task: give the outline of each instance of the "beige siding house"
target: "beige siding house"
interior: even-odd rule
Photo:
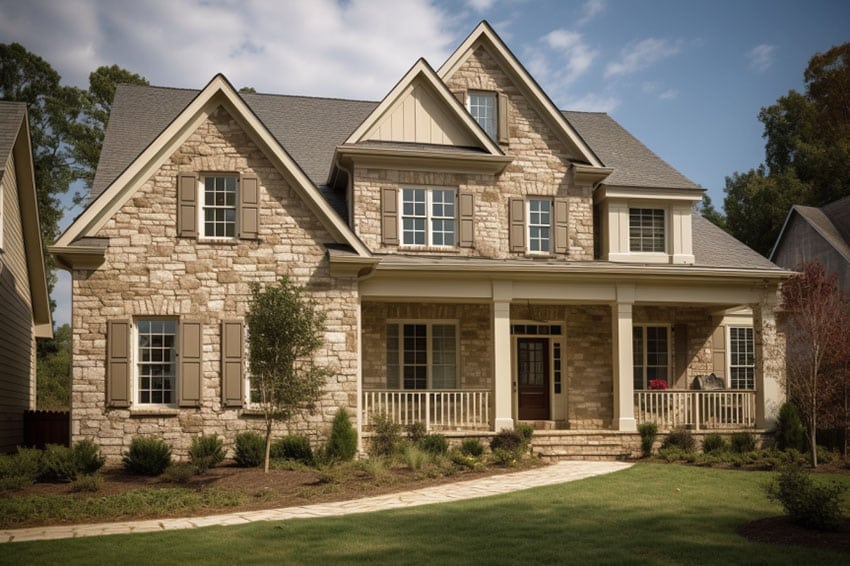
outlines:
[[[42,251],[26,103],[0,102],[0,452],[12,451],[23,442],[23,412],[36,407],[36,337],[52,337],[52,327]]]
[[[421,422],[448,435],[487,435],[526,420],[552,436],[587,444],[615,442],[617,455],[634,453],[639,422],[656,421],[662,429],[766,430],[782,400],[783,342],[775,323],[777,289],[788,274],[692,212],[704,191],[667,164],[605,114],[560,111],[485,21],[481,23],[438,70],[418,60],[380,102],[237,93],[225,78],[217,75],[200,91],[134,86],[118,87],[90,204],[50,250],[73,277],[73,345],[72,438],[95,438],[116,458],[134,435],[160,434],[180,453],[202,432],[223,434],[230,444],[238,432],[259,427],[245,370],[244,319],[252,283],[271,283],[285,273],[304,285],[328,316],[321,359],[335,369],[314,414],[301,416],[289,427],[321,441],[338,406],[349,408],[363,439],[369,436],[372,415],[385,412],[401,423]],[[694,389],[712,372],[724,383],[721,390]]]

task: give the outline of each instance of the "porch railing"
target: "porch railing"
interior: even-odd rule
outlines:
[[[746,428],[754,428],[756,416],[755,392],[738,390],[695,391],[689,390],[673,390],[659,391],[635,391],[635,417],[638,424],[646,422],[657,422],[660,431],[686,427],[702,430]]]
[[[398,424],[406,425],[416,422],[423,422],[428,430],[465,430],[488,429],[490,421],[490,390],[433,390],[421,391],[371,390],[363,392],[363,421],[367,431],[374,414],[386,413]]]

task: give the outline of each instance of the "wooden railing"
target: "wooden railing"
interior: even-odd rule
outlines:
[[[363,391],[363,422],[367,431],[370,427],[373,415],[383,413],[387,414],[396,422],[402,425],[406,425],[416,422],[423,422],[428,430],[487,430],[490,426],[490,390],[436,390],[414,391],[384,390]]]
[[[687,427],[702,430],[747,428],[754,428],[756,419],[755,392],[750,390],[720,390],[712,391],[670,390],[663,391],[646,390],[635,392],[635,417],[638,424],[646,422],[656,422],[660,430],[671,430],[676,428]]]

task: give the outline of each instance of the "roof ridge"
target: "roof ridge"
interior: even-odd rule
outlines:
[[[293,98],[315,100],[321,100],[376,104],[380,101],[350,98],[321,96],[316,96],[280,93],[262,93],[258,92],[250,93],[245,93],[239,92],[240,96],[254,96],[284,98]],[[118,86],[142,89],[151,89],[177,91],[195,93],[199,93],[202,89],[197,89],[157,85],[143,85],[128,83],[119,83]]]

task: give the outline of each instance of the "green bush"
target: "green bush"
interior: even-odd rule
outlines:
[[[79,475],[71,485],[71,492],[98,492],[103,483],[103,479],[101,475],[95,473]]]
[[[37,449],[18,447],[16,455],[0,455],[0,489],[19,489],[37,481],[41,472],[42,451]]]
[[[435,434],[428,434],[421,438],[418,443],[418,447],[422,450],[430,454],[439,455],[445,455],[448,451],[448,442],[445,436],[441,434]]]
[[[534,433],[534,429],[532,425],[525,423],[518,423],[515,428],[515,429],[520,435],[522,437],[524,446],[527,447],[530,445]]]
[[[401,445],[400,425],[394,422],[390,416],[385,413],[379,413],[372,416],[373,434],[370,443],[369,450],[369,454],[376,457],[387,456],[392,456],[398,453]]]
[[[684,452],[693,452],[695,449],[695,441],[692,433],[688,430],[683,429],[670,432],[662,444],[662,448],[667,448],[674,447],[678,448]]]
[[[428,434],[427,429],[424,423],[420,421],[417,421],[407,425],[406,430],[408,439],[413,443],[416,444],[424,437]]]
[[[273,442],[270,449],[272,458],[296,461],[308,466],[314,464],[314,455],[308,438],[303,435],[287,435]]]
[[[738,432],[731,435],[730,441],[731,449],[733,452],[741,454],[754,451],[756,448],[756,439],[753,434],[745,432]]]
[[[265,455],[265,440],[260,434],[254,431],[245,431],[237,435],[235,441],[235,460],[238,465],[244,467],[257,467],[264,463]]]
[[[777,446],[780,450],[786,450],[793,449],[802,452],[805,448],[805,431],[795,406],[790,402],[785,402],[780,409],[778,417],[775,439]]]
[[[192,463],[186,463],[182,462],[170,465],[166,468],[161,477],[161,479],[167,482],[181,484],[188,483],[195,474],[198,468]]]
[[[514,450],[510,450],[503,448],[496,448],[491,450],[491,455],[492,461],[496,464],[511,467],[516,465],[520,458],[521,451]]]
[[[134,437],[131,442],[129,450],[124,454],[122,459],[126,471],[133,474],[156,476],[162,474],[171,463],[171,448],[161,439],[153,437]]]
[[[728,450],[728,445],[722,436],[716,433],[712,433],[704,436],[702,448],[704,453],[706,454],[722,452]]]
[[[199,437],[194,437],[189,452],[190,461],[199,475],[205,473],[208,469],[213,468],[223,461],[225,454],[223,448],[223,441],[215,433],[211,435],[203,435]]]
[[[512,454],[512,460],[517,460],[521,458],[526,446],[523,436],[516,430],[510,430],[504,429],[491,438],[490,445],[491,450],[494,454],[497,463],[506,463],[504,454],[495,455],[496,452],[508,452]]]
[[[835,461],[836,457],[835,453],[825,446],[817,445],[817,454],[818,464],[829,464]]]
[[[427,463],[429,455],[425,450],[415,445],[407,445],[401,452],[401,458],[405,465],[410,469],[414,471],[418,471]]]
[[[463,452],[464,451],[455,448],[450,450],[448,454],[448,457],[451,462],[457,466],[474,470],[483,469],[483,465],[477,456]],[[479,441],[478,446],[481,447],[483,454],[483,448]]]
[[[74,458],[74,453],[72,449],[61,445],[49,444],[46,445],[41,458],[41,471],[39,479],[43,481],[71,481],[76,478],[77,474],[76,464]]]
[[[815,483],[807,472],[797,465],[789,465],[782,469],[778,475],[767,487],[768,498],[781,504],[792,521],[809,528],[820,530],[834,531],[839,529],[842,517],[841,506],[841,497],[845,488],[838,484],[833,483],[829,485]]]
[[[353,459],[357,453],[357,433],[352,424],[347,411],[344,407],[340,407],[337,411],[333,420],[331,432],[322,458],[329,461],[349,461]]]
[[[464,455],[476,458],[482,457],[484,450],[484,448],[480,440],[476,438],[468,438],[463,440],[459,451]]]
[[[99,446],[89,439],[83,439],[73,444],[73,457],[77,473],[83,475],[91,475],[98,471],[105,463],[105,459],[101,454]]]
[[[647,457],[651,455],[653,446],[656,439],[658,430],[657,423],[653,422],[646,422],[648,423],[643,423],[638,426],[638,431],[641,438],[641,447],[643,456]]]
[[[669,463],[680,461],[687,461],[688,457],[690,453],[676,446],[662,446],[658,452],[658,457]]]

